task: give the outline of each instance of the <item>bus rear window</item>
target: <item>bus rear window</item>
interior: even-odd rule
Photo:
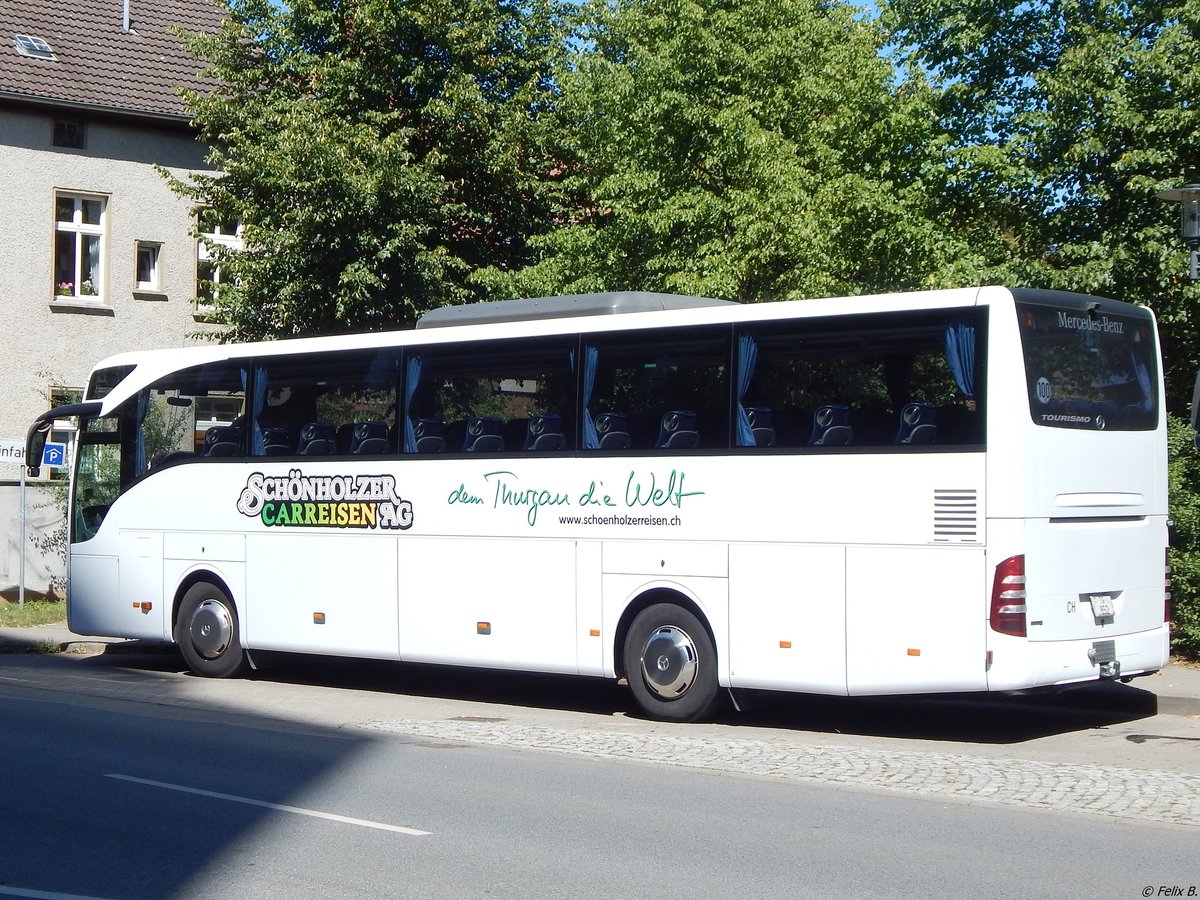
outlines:
[[[1089,308],[1018,302],[1017,307],[1031,413],[1034,422],[1043,426],[1092,430],[1152,430],[1157,426],[1158,412],[1156,352],[1150,315],[1133,312],[1106,310],[1097,304]]]

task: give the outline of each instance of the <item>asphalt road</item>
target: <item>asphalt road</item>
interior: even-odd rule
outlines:
[[[1200,895],[1200,718],[1156,714],[1141,692],[1009,700],[840,701],[766,697],[757,709],[704,725],[665,725],[632,718],[623,689],[598,682],[450,669],[284,658],[249,680],[213,682],[187,675],[174,655],[66,656],[0,655],[0,815],[7,837],[0,858],[0,895],[48,897],[633,897],[1131,897]]]

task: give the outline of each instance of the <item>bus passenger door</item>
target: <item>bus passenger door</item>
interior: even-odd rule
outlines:
[[[163,595],[163,532],[156,532],[123,530],[119,533],[118,618],[121,637],[160,640],[164,638],[164,617],[169,611],[164,612]]]

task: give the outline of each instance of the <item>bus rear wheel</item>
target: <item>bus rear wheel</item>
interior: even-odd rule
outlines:
[[[175,639],[188,666],[196,674],[208,677],[233,677],[244,673],[248,664],[246,653],[239,643],[237,612],[232,602],[223,590],[205,581],[190,587],[181,601],[175,627]]]
[[[707,630],[699,619],[686,609],[671,603],[659,603],[646,608],[635,617],[628,632],[623,651],[625,673],[637,704],[650,717],[664,721],[691,722],[704,717],[712,708],[719,689],[716,672],[716,652]]]

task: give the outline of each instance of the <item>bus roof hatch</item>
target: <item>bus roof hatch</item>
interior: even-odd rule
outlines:
[[[419,317],[416,328],[426,328],[475,324],[494,324],[506,322],[671,310],[729,305],[735,301],[661,293],[634,291],[620,291],[599,293],[482,302],[435,309]]]

